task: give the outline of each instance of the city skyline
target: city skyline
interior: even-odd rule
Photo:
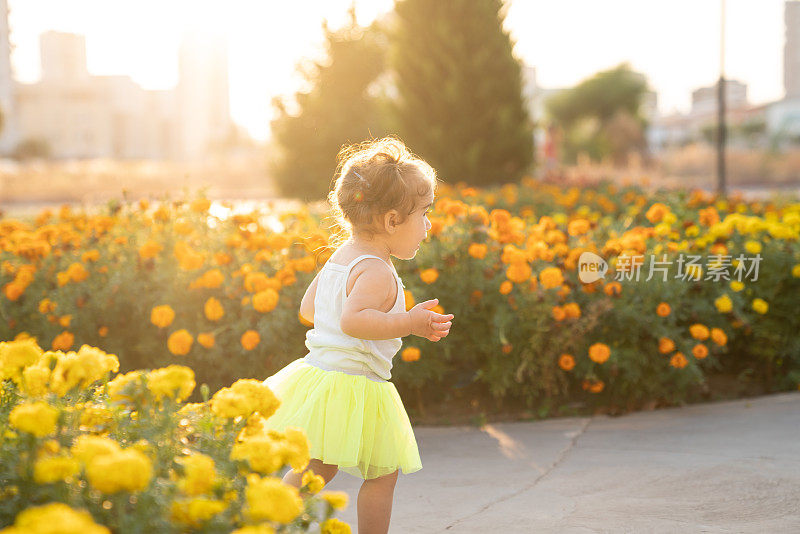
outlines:
[[[290,93],[302,86],[294,65],[303,57],[320,57],[322,39],[321,20],[326,17],[333,28],[344,23],[350,1],[298,2],[275,7],[268,4],[240,1],[228,2],[222,14],[214,11],[217,2],[188,2],[176,0],[162,3],[146,0],[137,3],[87,0],[65,3],[52,0],[9,0],[13,64],[18,81],[35,82],[39,76],[38,35],[50,29],[80,33],[86,36],[88,69],[92,75],[125,74],[146,89],[169,89],[177,83],[177,50],[182,30],[198,29],[227,35],[230,46],[230,105],[232,118],[258,140],[267,138],[271,96]],[[719,75],[719,2],[672,2],[669,9],[655,3],[620,0],[597,3],[573,0],[553,4],[515,0],[509,4],[506,26],[516,43],[515,54],[537,70],[538,85],[546,88],[571,86],[598,71],[628,60],[634,69],[644,73],[657,93],[661,113],[689,110],[692,89],[713,84]],[[746,82],[750,101],[759,104],[783,97],[783,0],[768,0],[755,5],[744,0],[728,0],[726,23],[726,77]],[[392,7],[392,0],[356,1],[358,22],[365,25]],[[620,17],[631,21],[655,19],[675,33],[673,40],[663,39],[646,23],[619,31]],[[571,31],[558,33],[551,28],[564,28],[569,21]],[[147,37],[142,39],[142,28],[147,28]]]

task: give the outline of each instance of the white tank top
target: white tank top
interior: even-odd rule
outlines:
[[[343,333],[340,326],[343,305],[346,299],[346,286],[351,269],[361,260],[368,257],[376,258],[386,263],[382,258],[368,254],[364,254],[355,258],[347,266],[327,261],[320,272],[315,298],[314,327],[307,332],[305,344],[309,352],[303,359],[308,363],[322,369],[366,376],[375,381],[388,381],[391,377],[392,359],[402,346],[401,337],[381,340],[365,340],[353,337]],[[389,313],[401,313],[406,311],[404,288],[402,281],[393,266],[389,264],[398,283],[397,298]]]

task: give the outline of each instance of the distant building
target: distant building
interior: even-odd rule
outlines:
[[[16,114],[17,114],[14,96],[14,84],[10,58],[11,50],[9,35],[7,0],[0,0],[0,112],[2,112],[2,130],[0,130],[0,153],[8,153],[12,151],[18,142],[18,138]]]
[[[784,62],[784,86],[787,99],[800,96],[800,2],[795,0],[785,1],[784,17],[785,27]]]
[[[697,117],[716,114],[719,88],[718,83],[710,86],[698,88],[692,92],[691,114]],[[748,106],[747,95],[747,85],[736,80],[726,79],[724,83],[725,89],[725,103],[726,109],[736,109]]]
[[[179,81],[175,90],[145,91],[128,76],[93,76],[87,70],[85,36],[49,30],[40,36],[41,56],[41,80],[35,83],[16,83],[11,68],[7,0],[0,0],[0,107],[3,113],[4,125],[0,138],[0,154],[10,155],[21,142],[45,142],[53,158],[175,159],[180,160],[198,159],[208,154],[209,147],[230,135],[233,124],[230,118],[228,83],[227,47],[224,41],[195,33],[186,35],[181,45],[179,61]]]

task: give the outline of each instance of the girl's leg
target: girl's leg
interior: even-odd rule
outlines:
[[[398,477],[399,469],[392,473],[381,477],[365,480],[360,489],[357,502],[358,522],[358,534],[387,534],[390,521],[394,489]]]
[[[331,481],[338,471],[338,466],[329,464],[325,464],[319,459],[311,458],[308,465],[301,473],[295,473],[293,469],[291,469],[286,473],[282,479],[284,483],[292,485],[299,489],[301,486],[303,474],[310,469],[314,474],[322,476],[324,479],[326,484]]]

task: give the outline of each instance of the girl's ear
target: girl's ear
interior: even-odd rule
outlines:
[[[387,212],[385,216],[385,227],[388,232],[392,233],[396,230],[399,213],[396,209],[392,209]]]

